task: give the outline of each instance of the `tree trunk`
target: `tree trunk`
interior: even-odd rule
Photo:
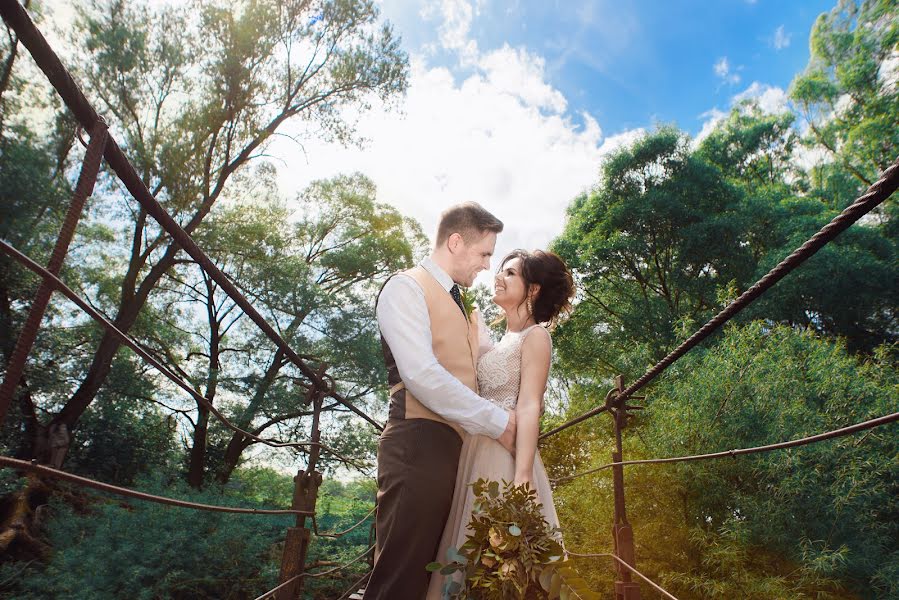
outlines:
[[[49,488],[41,479],[33,475],[29,475],[25,488],[16,492],[9,494],[0,501],[0,512],[2,520],[0,524],[0,553],[15,559],[23,560],[46,559],[49,555],[50,548],[43,542],[36,538],[32,531],[36,511],[42,506],[46,504],[49,494]]]
[[[16,393],[18,398],[21,415],[25,428],[16,453],[16,458],[29,459],[35,457],[35,443],[38,438],[39,424],[29,386],[24,373]],[[12,322],[12,312],[9,291],[4,283],[8,281],[7,272],[8,263],[5,258],[0,260],[0,351],[2,355],[4,368],[8,364],[16,343],[17,338],[14,334]],[[19,424],[10,424],[8,415],[7,422],[0,425],[7,427],[17,427]]]
[[[220,367],[220,349],[222,337],[222,322],[218,317],[215,301],[215,285],[204,271],[203,276],[207,292],[206,300],[207,316],[210,334],[209,339],[209,362],[208,367],[205,398],[210,406],[214,402],[217,389],[218,376]],[[197,489],[202,487],[204,478],[209,416],[209,409],[198,403],[198,418],[194,433],[194,438],[191,454],[188,481],[189,485]]]
[[[239,462],[240,457],[246,448],[254,442],[240,434],[235,433],[228,445],[226,449],[222,466],[217,475],[217,480],[222,484],[227,483],[237,466]]]
[[[191,487],[197,489],[202,488],[204,477],[209,411],[204,407],[198,406],[199,413],[196,426],[194,430],[193,443],[190,454],[190,460],[188,476],[188,482]]]
[[[0,104],[2,104],[2,96],[7,90],[11,81],[13,68],[17,57],[19,43],[18,36],[15,36],[11,46],[9,56],[5,59],[2,71],[0,74]],[[3,119],[6,111],[0,110],[0,139],[2,139],[4,130],[4,124]],[[25,0],[23,4],[26,11],[30,6],[31,0]],[[8,33],[12,33],[8,28]]]

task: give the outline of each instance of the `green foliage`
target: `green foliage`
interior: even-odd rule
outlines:
[[[789,162],[798,137],[792,127],[796,117],[791,113],[765,114],[756,106],[744,103],[734,108],[728,118],[718,125],[699,145],[699,154],[722,169],[723,173],[733,182],[750,184],[754,189],[764,186],[784,186],[783,174],[793,169]]]
[[[55,552],[47,565],[29,565],[23,576],[10,581],[2,576],[21,570],[22,564],[4,565],[1,578],[15,588],[6,590],[18,598],[100,599],[121,597],[153,599],[168,598],[247,598],[275,586],[280,558],[277,546],[291,517],[223,514],[168,507],[141,501],[111,501],[103,499],[88,502],[78,510],[59,500],[53,500],[48,536]],[[151,479],[143,481],[139,487],[145,491],[203,503],[247,506],[247,500],[227,491],[192,492],[176,480]]]
[[[747,220],[745,242],[752,253],[755,265],[754,280],[762,276],[838,214],[858,193],[857,184],[846,185],[848,174],[830,165],[812,171],[811,178],[791,164],[796,135],[789,127],[794,118],[791,114],[765,115],[753,106],[740,106],[698,147],[698,153],[717,165],[731,184],[740,188],[744,199],[741,209]],[[886,227],[869,220],[863,225],[854,227],[840,235],[753,305],[747,314],[800,327],[811,327],[820,333],[845,337],[852,350],[869,352],[878,345],[895,341],[895,298],[899,290],[893,274],[897,251],[895,237],[891,238]]]
[[[342,532],[361,522],[359,526],[339,538],[314,537],[310,546],[310,563],[320,560],[340,563],[346,563],[363,553],[374,541],[374,514],[370,514],[373,507],[377,486],[373,480],[358,480],[346,483],[327,478],[320,488],[316,519],[320,533]],[[371,553],[366,560],[361,560],[331,577],[310,579],[305,584],[306,598],[328,600],[339,597],[370,568]],[[334,567],[324,567],[320,570]]]
[[[217,202],[240,192],[239,179],[253,159],[263,156],[274,135],[290,120],[303,121],[311,135],[347,142],[356,141],[354,121],[345,115],[364,113],[375,97],[389,104],[407,88],[408,60],[389,24],[381,21],[378,6],[369,0],[264,1],[175,3],[157,7],[141,1],[99,0],[78,5],[72,56],[64,57],[92,97],[152,194],[190,234],[196,233]],[[96,306],[105,311],[120,329],[140,338],[172,340],[171,328],[157,336],[154,328],[171,306],[171,290],[162,285],[183,261],[180,247],[104,172],[97,187],[95,199],[79,230],[98,232],[84,252],[87,279],[82,287]],[[26,435],[40,448],[41,424],[35,409],[58,415],[71,430],[103,387],[120,342],[106,334],[95,345],[82,342],[89,350],[68,365],[60,377],[69,380],[58,388],[62,398],[41,396],[40,406],[24,405],[22,418],[31,420]],[[55,151],[57,176],[64,172],[67,144],[46,144]],[[10,339],[16,316],[0,315],[2,340]],[[27,218],[32,211],[21,196],[10,206]],[[204,382],[212,400],[217,381],[214,375]],[[303,348],[304,339],[299,335],[295,346],[315,353],[316,347]],[[169,360],[169,345],[161,344],[160,355]],[[207,365],[206,373],[217,373],[218,365]],[[39,190],[48,180],[34,178]],[[70,119],[60,118],[56,123],[70,126]],[[60,133],[71,133],[71,127],[60,127]],[[205,418],[195,419],[202,431]],[[58,136],[70,145],[72,136]]]
[[[741,196],[716,167],[689,150],[685,137],[674,128],[662,128],[611,155],[603,165],[601,181],[595,192],[575,199],[568,211],[568,222],[562,235],[553,242],[553,249],[565,259],[581,283],[581,300],[570,319],[559,328],[555,337],[566,369],[577,372],[579,366],[608,375],[629,371],[624,354],[634,355],[634,346],[644,359],[661,358],[678,338],[677,329],[683,321],[700,322],[718,306],[717,290],[729,282],[746,283],[754,267],[751,254],[744,242],[750,219],[741,209]],[[597,335],[602,335],[603,344],[594,344]]]
[[[634,527],[638,568],[680,598],[810,598],[895,597],[895,557],[899,555],[896,487],[899,440],[888,427],[795,449],[744,457],[668,465],[625,467],[628,515]],[[675,365],[649,393],[649,407],[625,431],[625,459],[699,454],[780,442],[832,430],[899,410],[895,356],[884,347],[874,358],[862,359],[848,354],[843,345],[804,332],[759,323],[730,327],[712,349],[694,351]],[[568,546],[581,553],[607,550],[611,546],[605,523],[612,523],[611,474],[608,470],[561,485],[555,495]],[[589,451],[593,458],[582,469],[608,462],[613,439],[607,422],[598,424]],[[596,590],[611,584],[609,565],[584,563],[578,567]]]
[[[557,598],[563,583],[557,569],[563,563],[564,553],[556,530],[547,523],[536,500],[536,492],[525,484],[517,486],[505,481],[501,490],[499,482],[480,479],[472,484],[475,501],[467,539],[459,549],[451,548],[447,550],[449,563],[445,565],[438,562],[428,564],[428,570],[447,575],[443,593],[444,598],[498,600],[513,598],[529,599]],[[464,577],[461,582],[450,576],[459,571]]]
[[[99,399],[94,407],[84,416],[71,449],[66,469],[97,479],[119,485],[129,485],[141,474],[170,471],[176,462],[176,449],[173,419],[156,408],[145,406],[128,407],[124,400],[118,404],[113,400]]]
[[[295,524],[291,516],[232,515],[161,506],[141,501],[116,499],[75,491],[55,495],[47,512],[44,533],[55,550],[46,565],[35,563],[10,563],[0,566],[0,596],[20,598],[97,598],[200,599],[253,598],[276,585],[286,528]],[[208,504],[264,508],[289,508],[294,486],[291,477],[266,468],[238,469],[229,484],[199,492],[186,487],[179,479],[140,478],[135,486],[143,491]],[[321,533],[346,530],[364,518],[373,508],[375,484],[367,479],[346,483],[326,479],[319,492],[317,522]],[[312,537],[307,564],[313,565],[320,561],[347,562],[370,546],[371,516],[361,526],[339,539]],[[310,579],[305,586],[305,597],[311,600],[336,598],[369,567],[361,562],[328,578]],[[5,488],[17,483],[14,477],[0,480]]]

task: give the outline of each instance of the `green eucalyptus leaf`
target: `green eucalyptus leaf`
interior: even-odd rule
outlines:
[[[491,498],[495,499],[499,497],[499,483],[495,481],[491,481],[488,485],[488,493]]]

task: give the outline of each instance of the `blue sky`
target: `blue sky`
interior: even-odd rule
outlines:
[[[469,35],[482,49],[507,45],[524,48],[546,59],[546,80],[564,94],[573,112],[585,111],[597,119],[605,132],[614,133],[671,121],[689,133],[698,134],[705,120],[702,115],[714,107],[726,110],[733,95],[755,82],[786,89],[792,79],[808,63],[808,36],[816,17],[834,6],[835,0],[776,1],[772,0],[695,0],[614,2],[606,0],[588,2],[532,1],[491,1],[471,2],[474,10]],[[438,18],[421,18],[429,3],[406,0],[383,0],[382,11],[403,38],[406,48],[416,53],[437,41],[441,24]],[[453,68],[459,66],[453,51],[441,50],[433,55],[433,63]],[[727,75],[716,74],[715,67],[724,57],[729,67]],[[462,77],[466,69],[457,69]]]

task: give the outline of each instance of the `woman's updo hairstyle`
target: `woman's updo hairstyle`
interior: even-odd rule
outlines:
[[[537,323],[553,323],[560,314],[571,310],[571,301],[575,292],[574,283],[570,272],[563,260],[554,253],[541,250],[529,251],[518,249],[509,253],[500,264],[500,270],[510,260],[518,257],[521,261],[521,274],[529,291],[531,285],[540,285],[539,291],[532,301],[533,317]]]

